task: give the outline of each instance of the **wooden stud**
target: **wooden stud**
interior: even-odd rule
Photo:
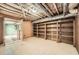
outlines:
[[[75,37],[75,33],[76,35],[75,31],[76,31],[75,28],[76,30],[75,25],[75,20],[73,20],[73,46],[76,46]]]
[[[38,36],[38,23],[37,25],[37,38]]]
[[[46,38],[46,33],[47,35],[46,31],[47,27],[46,29],[46,22],[45,25],[45,40]]]
[[[61,42],[61,23],[60,25],[61,20],[58,20],[57,25],[58,25],[57,30],[58,28],[58,35],[57,42]]]

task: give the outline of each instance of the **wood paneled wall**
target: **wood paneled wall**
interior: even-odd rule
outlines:
[[[30,21],[23,21],[22,25],[23,33],[23,39],[28,38],[26,37],[31,37],[33,33],[32,30],[32,22]]]
[[[0,17],[0,44],[2,44],[4,39],[3,38],[3,19],[4,18]]]

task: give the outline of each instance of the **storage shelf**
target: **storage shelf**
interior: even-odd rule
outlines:
[[[64,37],[68,37],[72,38],[73,36],[64,35],[60,35]]]
[[[40,23],[33,25],[36,26],[32,29],[34,29],[34,34],[35,32],[37,37],[41,37],[47,39],[58,41],[62,41],[63,43],[64,38],[67,39],[66,44],[67,42],[67,41],[71,40],[72,42],[73,38],[73,20],[72,19],[68,20],[69,19],[65,19],[63,20],[51,21],[50,23],[49,21],[47,22]],[[63,38],[63,39],[62,40],[62,38]],[[68,41],[68,43],[69,43],[69,42]],[[71,42],[70,41],[70,43],[71,43]]]

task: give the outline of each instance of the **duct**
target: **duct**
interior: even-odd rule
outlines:
[[[56,20],[66,18],[70,17],[74,17],[78,14],[68,14],[64,16],[63,14],[61,15],[60,15],[53,17],[46,18],[34,21],[31,23],[36,23],[48,21]]]
[[[69,6],[69,12],[72,13],[77,13],[77,9],[74,8],[77,7],[78,3],[70,3]]]

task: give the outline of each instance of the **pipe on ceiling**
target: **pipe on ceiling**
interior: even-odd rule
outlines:
[[[78,11],[78,9],[76,8],[78,5],[78,3],[70,3],[69,6],[69,12],[72,13],[77,13]]]

